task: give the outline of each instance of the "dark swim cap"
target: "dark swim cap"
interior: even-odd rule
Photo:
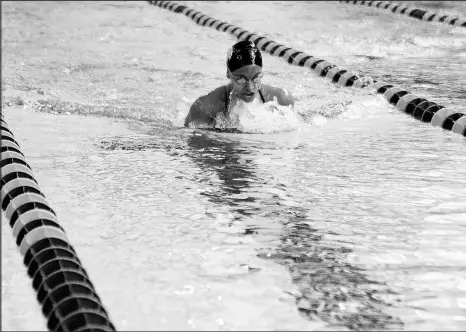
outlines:
[[[241,41],[233,45],[229,50],[227,56],[227,65],[228,69],[232,72],[244,66],[249,65],[257,65],[262,67],[262,57],[260,51],[252,41]]]

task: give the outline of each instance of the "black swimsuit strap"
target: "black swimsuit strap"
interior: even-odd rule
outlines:
[[[228,85],[226,85],[225,88],[225,105],[224,114],[227,115],[228,109],[229,98],[228,93]]]
[[[262,102],[265,103],[265,100],[261,91],[261,89],[259,89],[259,92]]]

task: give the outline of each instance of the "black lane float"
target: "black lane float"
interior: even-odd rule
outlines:
[[[437,22],[444,23],[451,26],[460,27],[466,27],[466,20],[459,18],[455,16],[451,16],[435,13],[428,12],[428,11],[416,8],[411,8],[403,4],[396,3],[392,2],[382,1],[338,1],[340,2],[352,4],[366,5],[370,7],[387,10],[393,13],[396,13],[420,20],[430,22]]]
[[[11,227],[29,276],[32,280],[32,285],[37,294],[37,299],[42,308],[42,312],[47,321],[47,326],[50,331],[116,331],[114,327],[74,249],[70,244],[64,230],[59,223],[55,212],[49,205],[34,176],[32,170],[7,124],[4,119],[2,113],[1,120],[1,201],[2,209]]]

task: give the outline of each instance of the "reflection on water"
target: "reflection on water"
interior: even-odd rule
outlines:
[[[221,181],[214,191],[201,193],[214,203],[232,207],[232,210],[237,213],[234,219],[241,219],[241,216],[248,216],[253,215],[259,211],[255,208],[250,209],[247,203],[256,201],[256,198],[248,196],[244,198],[235,196],[241,194],[250,186],[251,182],[257,183],[258,180],[251,167],[251,161],[244,157],[251,153],[237,142],[228,142],[216,140],[205,135],[196,133],[188,138],[188,145],[191,149],[189,156],[199,167],[205,171],[214,171]]]
[[[346,262],[346,255],[353,250],[342,246],[331,246],[320,243],[324,235],[318,233],[318,230],[302,220],[298,216],[290,220],[285,231],[281,238],[282,244],[274,255],[270,258],[288,267],[295,283],[299,285],[302,294],[297,297],[297,303],[300,311],[310,317],[318,317],[333,325],[345,326],[350,329],[362,330],[380,330],[392,328],[399,329],[404,325],[400,319],[384,312],[384,309],[391,305],[380,299],[380,295],[395,293],[385,284],[374,281],[366,277],[364,269],[353,266]],[[331,235],[339,235],[335,233]]]
[[[300,294],[294,294],[298,308],[303,314],[311,319],[320,319],[334,326],[343,326],[350,329],[376,329],[401,328],[403,324],[399,319],[384,312],[388,304],[381,299],[380,294],[394,294],[387,285],[371,280],[365,276],[364,270],[346,262],[346,255],[352,250],[343,246],[331,246],[320,243],[324,235],[320,234],[306,218],[306,211],[300,207],[283,205],[277,195],[271,194],[253,197],[247,194],[253,186],[258,190],[267,187],[268,183],[256,175],[252,161],[248,156],[260,153],[261,147],[257,145],[246,146],[236,142],[227,142],[214,139],[203,134],[196,134],[188,138],[188,145],[191,149],[188,155],[202,169],[206,172],[214,171],[222,182],[214,185],[217,190],[202,194],[214,203],[229,207],[235,214],[236,220],[245,221],[255,216],[273,219],[282,224],[283,230],[279,236],[281,244],[272,253],[262,250],[257,254],[260,258],[272,260],[288,267],[293,281],[299,286]],[[247,228],[244,236],[260,235],[261,227]],[[280,184],[280,190],[287,191],[286,185]]]
[[[22,147],[30,147],[27,156],[36,162],[34,169],[61,213],[63,223],[83,257],[110,312],[124,329],[192,329],[194,321],[199,329],[242,328],[270,329],[296,327],[300,310],[304,323],[324,321],[334,329],[466,329],[465,231],[466,187],[464,138],[405,117],[379,95],[375,97],[365,91],[339,87],[298,66],[288,66],[282,59],[268,56],[265,83],[289,89],[296,98],[297,109],[316,120],[301,145],[282,144],[280,134],[238,135],[172,130],[184,116],[195,98],[225,83],[224,54],[234,41],[225,33],[197,26],[182,16],[140,2],[118,8],[97,2],[91,6],[77,2],[4,2],[5,41],[2,91],[14,104],[25,105],[29,113],[15,120],[24,127]],[[392,15],[361,6],[330,5],[324,2],[299,2],[289,4],[249,2],[247,11],[233,3],[198,2],[195,9],[253,30],[266,32],[272,39],[339,65],[399,85],[441,104],[463,110],[465,66],[463,30]],[[35,324],[28,314],[36,309],[27,280],[19,280],[23,268],[7,231],[6,269],[1,278],[7,281],[2,302],[7,311],[6,329],[15,329],[26,322],[39,326],[42,320]],[[67,114],[99,115],[138,120],[156,128],[150,137],[90,128],[90,117],[74,122],[67,116],[49,116],[46,127],[31,110]],[[105,135],[121,135],[103,146],[108,151],[96,151],[87,143]],[[457,14],[465,8],[463,2],[447,2]],[[223,235],[234,228],[239,240]],[[273,124],[274,118],[267,118],[256,125]],[[301,29],[311,19],[315,29]],[[191,293],[178,295],[187,285]],[[76,20],[62,20],[71,13]],[[248,270],[233,267],[248,264]],[[290,291],[291,299],[280,295]],[[288,290],[290,279],[296,287]]]
[[[260,142],[236,140],[226,134],[220,135],[203,131],[195,131],[175,139],[169,135],[162,138],[157,135],[149,139],[132,141],[117,139],[105,145],[105,149],[144,150],[162,150],[171,156],[190,159],[200,169],[197,178],[207,190],[200,191],[200,195],[221,208],[227,207],[232,216],[225,227],[234,227],[239,223],[244,225],[244,232],[235,234],[244,239],[240,242],[246,245],[253,242],[260,245],[252,248],[259,258],[287,267],[292,281],[297,287],[297,292],[289,293],[294,299],[296,308],[302,315],[312,321],[323,321],[335,328],[343,328],[361,330],[375,329],[379,330],[403,328],[403,321],[388,312],[392,305],[384,299],[397,294],[386,283],[370,279],[364,268],[350,264],[347,256],[353,251],[350,246],[354,245],[349,238],[335,231],[319,230],[310,217],[312,210],[299,204],[292,204],[282,195],[293,190],[285,180],[271,181],[271,175],[278,172],[281,164],[294,162],[286,157],[269,160],[267,172],[261,173],[257,157],[273,152],[275,146]],[[327,236],[340,237],[345,241],[328,243]],[[304,198],[308,202],[314,201],[312,195]],[[249,273],[258,270],[250,266]],[[256,241],[247,241],[248,236]]]

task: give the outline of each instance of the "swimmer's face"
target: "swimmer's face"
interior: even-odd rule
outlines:
[[[261,85],[262,73],[262,68],[257,65],[246,65],[232,72],[227,71],[227,77],[230,78],[231,84],[233,88],[233,91],[238,98],[248,103],[253,101]]]

